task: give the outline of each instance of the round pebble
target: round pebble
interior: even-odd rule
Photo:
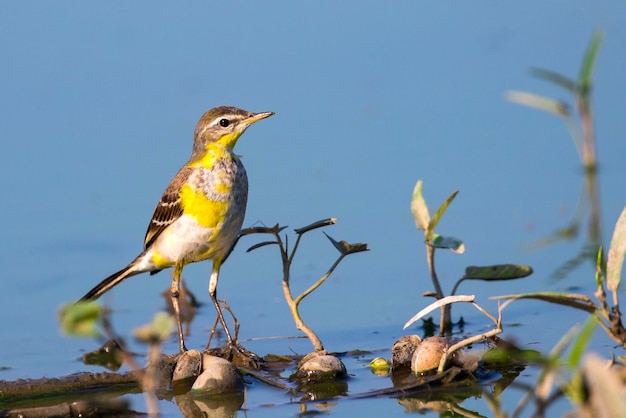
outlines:
[[[243,377],[239,370],[230,362],[222,358],[204,354],[202,360],[203,370],[194,383],[192,387],[192,391],[197,392],[201,392],[205,394],[223,394],[239,392],[243,391],[244,387],[244,382]]]
[[[311,380],[332,380],[338,378],[344,377],[347,373],[345,365],[337,357],[329,355],[320,355],[313,353],[308,355],[302,360],[298,366],[297,376],[300,378],[305,378]]]
[[[406,336],[403,336],[394,343],[391,350],[392,356],[392,368],[403,367],[410,367],[415,350],[422,341],[418,335],[410,335]]]
[[[443,354],[448,348],[450,346],[448,340],[443,337],[428,337],[420,343],[413,354],[411,365],[411,370],[415,373],[424,373],[438,368]]]

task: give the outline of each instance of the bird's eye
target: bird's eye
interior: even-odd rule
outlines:
[[[219,121],[219,125],[222,127],[228,127],[230,123],[231,122],[227,119],[222,119]]]

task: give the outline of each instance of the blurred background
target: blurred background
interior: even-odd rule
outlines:
[[[274,111],[277,115],[252,126],[236,145],[249,174],[250,192],[245,226],[284,224],[293,243],[293,229],[327,217],[339,217],[336,225],[324,229],[334,239],[368,243],[371,251],[347,257],[328,282],[302,303],[302,313],[331,350],[388,348],[401,334],[404,322],[432,300],[420,297],[431,288],[421,230],[417,232],[409,207],[414,184],[420,178],[432,213],[453,190],[461,190],[437,229],[466,243],[465,255],[438,252],[437,269],[447,292],[468,265],[523,263],[534,267],[535,274],[521,281],[461,285],[458,293],[473,293],[488,308],[497,308],[488,296],[538,290],[572,290],[593,293],[593,263],[585,260],[557,280],[553,274],[582,250],[587,236],[586,220],[572,238],[541,249],[534,244],[573,220],[584,182],[583,170],[567,130],[557,117],[505,101],[506,90],[522,90],[569,101],[568,93],[529,74],[530,67],[542,67],[576,78],[587,45],[596,28],[605,32],[594,76],[593,103],[597,129],[602,240],[606,244],[624,204],[625,117],[626,5],[622,2],[567,1],[481,4],[460,2],[451,7],[421,2],[193,2],[33,3],[3,2],[0,17],[0,130],[4,150],[0,153],[3,228],[2,259],[4,288],[0,300],[5,319],[0,335],[1,379],[62,375],[87,369],[77,358],[97,342],[61,337],[56,318],[60,305],[77,299],[107,275],[125,266],[140,252],[148,222],[163,189],[190,154],[194,125],[205,110],[218,105],[234,105],[254,112]],[[265,237],[244,237],[222,270],[217,296],[226,299],[242,324],[240,339],[298,334],[282,296],[280,256],[273,246],[246,254],[245,250]],[[170,272],[133,277],[102,298],[112,309],[115,328],[126,336],[166,305],[159,294],[170,287]],[[546,319],[564,310],[542,303],[518,302],[505,311],[516,326],[505,333],[546,352],[579,317],[568,310],[560,323],[545,327]],[[305,235],[291,273],[294,290],[306,288],[325,273],[338,254],[319,230]],[[199,263],[183,270],[187,285],[206,303],[210,263]],[[203,347],[214,319],[214,309],[206,304],[193,324],[189,347]],[[454,308],[477,327],[490,326],[476,311]],[[288,352],[283,341],[261,351]],[[602,338],[595,349],[611,346]],[[177,351],[174,337],[166,350]]]

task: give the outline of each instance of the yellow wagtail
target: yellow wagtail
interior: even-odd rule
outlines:
[[[174,267],[171,289],[172,302],[176,315],[181,352],[186,351],[182,330],[178,300],[180,278],[184,266],[189,263],[212,259],[213,263],[209,286],[209,293],[230,345],[232,340],[217,300],[216,291],[220,267],[234,246],[243,222],[247,203],[248,185],[247,174],[239,157],[232,151],[238,139],[251,124],[275,114],[271,112],[253,113],[233,107],[222,106],[207,111],[200,119],[195,128],[193,149],[190,159],[178,172],[165,190],[154,212],[146,233],[143,251],[125,268],[106,278],[86,294],[80,301],[96,299],[128,277],[146,272],[154,274],[165,268]]]

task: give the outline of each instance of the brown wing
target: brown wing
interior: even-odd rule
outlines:
[[[182,186],[188,179],[193,171],[193,169],[185,166],[179,170],[166,189],[157,205],[147,230],[144,242],[144,249],[146,249],[155,242],[158,237],[165,229],[179,218],[183,214],[183,210],[180,204],[180,198],[179,193]]]

